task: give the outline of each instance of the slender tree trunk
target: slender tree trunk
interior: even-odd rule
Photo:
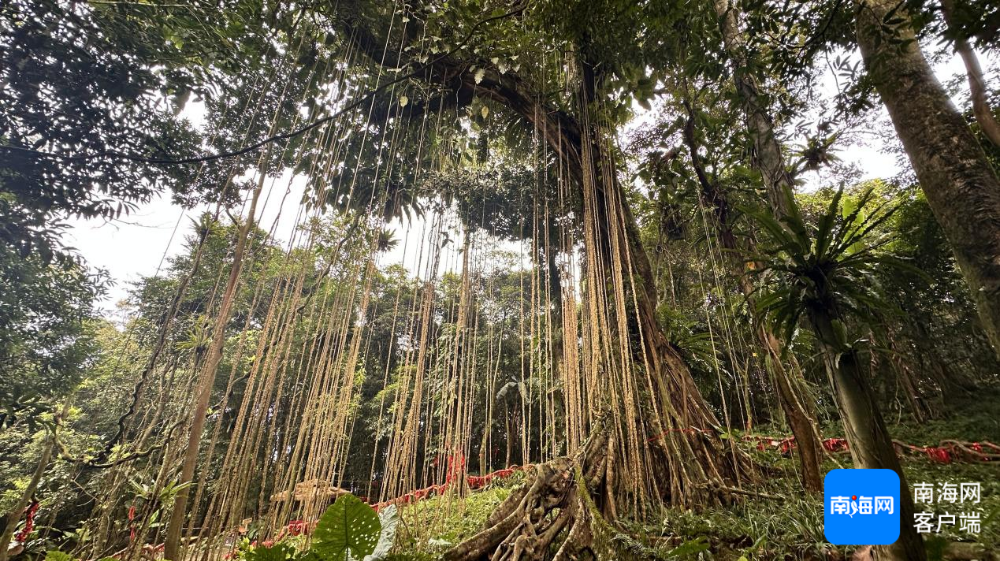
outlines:
[[[783,193],[784,188],[793,186],[792,179],[787,169],[781,145],[775,133],[773,120],[766,110],[760,90],[753,75],[746,51],[746,47],[739,31],[736,8],[730,4],[729,0],[714,0],[714,6],[719,22],[725,48],[733,65],[734,82],[742,105],[747,123],[747,129],[753,139],[754,147],[754,167],[761,173],[770,207],[778,218],[788,213]]]
[[[960,55],[966,68],[974,115],[984,134],[995,146],[1000,147],[1000,127],[989,104],[987,96],[986,82],[978,59],[968,40],[964,37],[955,37],[955,49]],[[950,28],[953,24],[955,8],[955,0],[941,0],[941,6],[944,17]]]
[[[912,366],[904,358],[896,337],[891,328],[887,330],[886,337],[891,356],[890,355],[891,366],[895,373],[899,384],[902,388],[910,405],[915,420],[921,424],[934,417],[934,412],[928,404],[926,398],[921,392],[913,374]],[[874,341],[874,334],[871,335]]]
[[[930,206],[952,247],[958,264],[969,286],[985,331],[995,350],[1000,356],[1000,182],[984,151],[934,75],[917,42],[907,13],[897,0],[856,0],[858,7],[856,34],[867,69],[889,113]],[[883,29],[882,22],[891,9],[895,17],[905,19],[896,29],[896,37]]]
[[[801,393],[793,386],[790,375],[782,363],[781,342],[763,326],[756,331],[768,354],[768,363],[774,375],[780,405],[785,414],[795,440],[801,468],[801,482],[805,491],[822,492],[823,480],[820,465],[823,455],[823,450],[816,426],[816,421],[807,411],[800,400]]]
[[[506,445],[505,461],[504,466],[506,467],[511,465],[512,457],[512,443],[511,435],[513,431],[512,427],[510,410],[508,404],[505,418],[506,439],[505,437]]]
[[[6,517],[6,522],[3,532],[0,536],[0,561],[8,561],[8,547],[11,542],[20,519],[35,492],[42,477],[51,461],[56,443],[56,436],[54,431],[48,438],[37,466],[28,484],[15,504]]]
[[[773,121],[763,105],[759,88],[751,73],[745,46],[739,31],[736,10],[727,0],[713,0],[725,48],[733,65],[734,82],[744,111],[747,128],[754,141],[753,165],[762,176],[770,208],[776,217],[784,216],[787,212],[784,195],[784,187],[792,187],[792,180],[787,169],[781,145],[776,136]],[[809,414],[805,405],[807,397],[797,390],[782,362],[781,342],[763,327],[758,330],[758,335],[770,358],[769,362],[778,391],[779,403],[785,413],[796,442],[802,470],[802,486],[809,491],[823,490],[819,462],[823,455],[815,420]],[[697,164],[698,155],[694,145],[693,131],[687,131],[693,161]],[[753,291],[745,278],[740,281],[744,294],[749,298]],[[704,188],[710,186],[702,171],[698,174]],[[731,233],[728,237],[720,236],[724,243],[729,239],[729,245],[735,246]],[[719,219],[728,219],[728,209],[724,209]],[[718,195],[709,198],[716,205],[718,215]],[[693,126],[693,116],[689,117],[689,127]]]
[[[253,193],[246,222],[239,229],[232,265],[213,330],[212,343],[198,380],[198,396],[192,416],[187,445],[184,455],[179,483],[183,485],[191,482],[195,473],[202,434],[206,422],[207,412],[214,386],[217,371],[222,358],[224,343],[226,339],[226,327],[231,317],[249,235],[255,223],[256,208],[266,176],[262,173]],[[190,487],[186,485],[177,492],[169,520],[164,544],[164,559],[172,561],[181,561],[180,539],[184,528]]]
[[[906,478],[903,472],[890,435],[876,403],[874,394],[868,382],[868,373],[854,348],[842,349],[835,343],[838,339],[833,323],[836,318],[825,312],[813,310],[809,314],[809,320],[819,339],[839,410],[855,468],[870,469],[891,469],[898,474],[901,486],[900,493],[901,530],[899,539],[893,545],[876,547],[879,560],[908,561],[925,561],[926,555],[922,539],[913,525],[915,509]]]
[[[816,492],[822,491],[822,478],[819,464],[823,454],[816,422],[805,405],[807,398],[794,383],[783,363],[781,343],[764,325],[756,329],[756,334],[768,357],[767,365],[774,378],[778,392],[779,402],[794,436],[802,471],[802,483],[804,490]],[[726,193],[710,180],[701,161],[694,126],[694,112],[689,102],[685,101],[688,117],[683,134],[702,192],[700,198],[715,211],[713,222],[719,242],[732,258],[727,260],[739,282],[740,289],[751,304],[755,301],[754,291],[745,270],[747,266],[730,225],[730,211]],[[755,133],[755,139],[766,140],[767,153],[771,155],[766,164],[758,157],[753,164],[761,172],[769,191],[783,192],[782,183],[787,180],[780,146],[775,138],[767,115],[750,102],[745,102],[749,124],[762,129]],[[755,103],[758,98],[755,85],[751,83],[745,88]],[[777,217],[785,209],[783,201],[780,206],[771,209]],[[731,11],[726,11],[723,19],[734,17]],[[732,30],[733,26],[722,26]],[[754,249],[751,245],[747,253]],[[779,198],[784,201],[783,194]]]
[[[822,492],[822,478],[820,464],[823,454],[820,436],[817,429],[817,422],[805,404],[806,398],[783,363],[782,344],[765,325],[761,325],[755,330],[759,341],[767,354],[767,366],[774,378],[779,402],[796,442],[796,448],[802,471],[802,484],[805,491]],[[741,291],[752,305],[755,300],[753,287],[743,269],[744,263],[736,251],[735,238],[723,221],[727,219],[728,211],[716,215],[716,225],[720,242],[724,248],[733,251],[737,259],[729,260],[738,278]],[[697,151],[692,146],[692,158],[697,169],[701,167],[698,162]],[[717,206],[721,203],[721,196],[716,195],[711,198]]]

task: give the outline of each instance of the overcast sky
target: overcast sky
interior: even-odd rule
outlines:
[[[165,194],[122,219],[109,222],[101,220],[71,220],[65,237],[66,244],[76,248],[91,266],[106,269],[115,283],[101,307],[109,315],[114,311],[117,302],[126,297],[130,285],[144,276],[155,275],[164,257],[179,253],[184,238],[190,230],[191,220],[206,209],[201,208],[186,210],[172,203],[169,194]],[[845,164],[854,164],[862,172],[862,179],[896,176],[901,170],[896,156],[888,152],[885,140],[891,124],[883,108],[877,121],[873,121],[871,130],[856,132],[851,141],[837,144],[835,155]],[[268,201],[260,215],[261,228],[270,229],[280,209],[281,218],[276,230],[276,237],[284,242],[288,240],[302,195],[302,183],[287,175],[276,180],[268,179],[263,192]],[[416,251],[427,225],[420,222],[406,228],[398,223],[396,237],[400,242],[396,250],[383,259],[383,264],[404,260],[404,247],[406,264],[412,271],[415,267]],[[935,64],[935,70],[942,81],[947,82],[965,74],[961,61],[957,56]],[[828,172],[810,173],[803,177],[806,190],[836,181]],[[984,71],[991,79],[997,77],[997,61],[980,56]],[[442,255],[442,266],[450,269],[457,265],[457,254],[452,248]],[[202,107],[191,104],[183,113],[195,123],[201,121]],[[961,89],[953,99],[958,105],[968,105],[968,90],[963,79]],[[823,89],[832,95],[837,90],[831,75],[824,77]]]

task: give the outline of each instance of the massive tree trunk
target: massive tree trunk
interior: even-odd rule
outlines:
[[[591,326],[616,319],[618,331],[612,326],[599,344],[624,343],[632,354],[631,365],[649,384],[638,393],[644,396],[640,424],[644,427],[643,444],[653,465],[645,466],[653,481],[633,481],[624,476],[635,456],[623,443],[623,431],[608,417],[592,425],[585,445],[571,458],[561,458],[538,467],[534,475],[492,516],[481,533],[447,553],[449,560],[472,560],[494,551],[494,559],[544,559],[553,540],[565,528],[569,532],[555,559],[570,559],[585,551],[596,553],[603,540],[594,537],[607,524],[594,518],[594,510],[613,520],[617,516],[616,496],[635,496],[652,490],[658,500],[683,507],[701,504],[724,504],[732,501],[732,488],[747,471],[745,457],[733,447],[726,449],[715,433],[719,423],[697,387],[686,364],[666,338],[656,319],[657,293],[652,268],[640,240],[637,223],[624,198],[609,149],[608,133],[588,119],[588,106],[593,92],[591,71],[584,66],[584,84],[580,89],[579,118],[538,104],[516,77],[486,74],[478,83],[470,83],[476,94],[505,104],[540,130],[552,149],[566,162],[572,182],[582,190],[585,251],[590,255],[585,273],[587,290],[600,292],[601,297],[588,296],[582,321]],[[594,304],[606,294],[607,302]],[[614,309],[610,312],[599,310],[600,306]],[[602,385],[616,384],[609,378]],[[607,365],[591,367],[603,371]]]
[[[737,480],[737,473],[746,471],[743,458],[736,453],[725,454],[715,434],[719,422],[699,391],[684,361],[668,341],[656,320],[657,293],[650,262],[640,242],[636,221],[624,199],[613,161],[608,152],[608,135],[600,131],[600,126],[543,104],[530,87],[513,72],[502,74],[487,67],[477,81],[460,61],[443,60],[436,71],[442,83],[449,83],[458,91],[446,94],[449,99],[471,100],[475,95],[503,104],[538,129],[540,135],[557,157],[562,159],[573,183],[583,192],[584,205],[582,221],[594,225],[593,237],[586,243],[586,251],[600,256],[607,270],[587,288],[596,290],[598,284],[611,290],[617,284],[624,286],[632,327],[641,331],[641,341],[631,341],[634,362],[638,368],[647,369],[653,384],[646,407],[661,414],[651,421],[649,439],[659,456],[664,480],[670,482],[669,489],[662,489],[665,500],[680,505],[703,503],[726,495],[718,489]],[[592,99],[593,78],[586,69],[580,99]],[[621,274],[612,274],[611,265],[616,259],[622,266]],[[584,113],[588,104],[584,100],[580,106]]]
[[[1000,182],[984,151],[934,75],[916,40],[908,14],[896,0],[858,0],[857,37],[867,69],[888,111],[931,208],[953,249],[958,264],[969,286],[985,331],[996,351],[1000,355]],[[903,21],[890,32],[882,26],[890,10]]]
[[[898,474],[901,486],[900,499],[901,526],[899,539],[892,545],[875,547],[879,561],[922,561],[927,558],[922,539],[913,524],[915,510],[908,484],[868,379],[869,374],[855,348],[843,348],[833,324],[838,319],[828,313],[812,309],[809,314],[809,320],[822,348],[824,359],[831,381],[855,468],[868,469],[891,469]]]
[[[639,238],[638,227],[621,189],[610,148],[610,136],[601,123],[590,124],[588,115],[596,82],[592,69],[584,64],[577,99],[578,115],[546,104],[532,86],[514,72],[501,73],[486,60],[462,60],[447,55],[434,60],[426,70],[427,81],[446,86],[446,91],[399,106],[387,99],[372,115],[399,114],[410,120],[430,111],[452,110],[480,97],[504,106],[532,126],[562,164],[584,204],[580,220],[588,229],[584,242],[588,257],[586,291],[603,303],[589,303],[581,321],[585,328],[604,330],[598,345],[612,351],[594,359],[591,370],[595,403],[607,403],[608,413],[593,412],[587,440],[575,454],[534,467],[528,482],[492,516],[485,530],[447,553],[448,559],[477,559],[491,551],[496,559],[544,557],[556,536],[565,530],[570,533],[557,558],[569,558],[591,548],[592,514],[589,503],[612,520],[617,514],[617,498],[628,497],[630,505],[652,499],[683,507],[704,504],[723,504],[732,500],[732,487],[749,472],[747,459],[733,447],[726,449],[716,433],[719,423],[677,351],[670,344],[656,320],[657,293],[650,264]],[[612,373],[629,376],[636,383],[629,395],[639,401],[626,420],[611,413],[621,389],[610,377]],[[377,64],[383,53],[359,21],[347,20],[348,35],[363,38],[355,44]],[[641,434],[625,434],[620,423],[641,427]],[[646,476],[635,473],[637,463]],[[468,71],[473,62],[479,70]]]

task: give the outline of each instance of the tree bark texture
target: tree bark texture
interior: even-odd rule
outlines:
[[[532,560],[553,559],[557,561],[576,559],[589,553],[594,558],[593,517],[588,499],[591,494],[600,494],[606,472],[608,441],[601,433],[595,433],[573,458],[559,458],[531,468],[527,482],[515,489],[508,497],[489,517],[483,530],[449,550],[443,556],[446,561],[476,561],[487,558],[495,561]],[[553,555],[551,550],[556,539],[565,529],[568,533],[566,538]]]
[[[884,561],[923,561],[927,558],[922,538],[913,524],[915,508],[906,478],[903,472],[890,435],[875,400],[875,395],[868,381],[869,374],[855,348],[841,349],[834,342],[838,340],[833,321],[837,319],[827,313],[813,309],[809,313],[809,320],[819,340],[831,381],[855,468],[870,469],[891,469],[898,474],[901,486],[900,495],[901,530],[899,538],[893,545],[875,547],[876,559]]]
[[[739,31],[736,8],[732,6],[728,0],[714,0],[714,7],[718,18],[725,48],[733,64],[733,75],[736,88],[743,106],[747,127],[754,144],[754,167],[761,173],[766,191],[769,205],[777,217],[784,216],[788,211],[784,197],[784,188],[793,186],[792,178],[786,167],[781,145],[777,138],[772,118],[767,112],[762,94],[753,75],[746,52],[746,47]]]
[[[907,13],[896,0],[857,0],[856,33],[866,67],[886,107],[930,206],[953,250],[958,264],[969,286],[984,329],[995,349],[1000,355],[1000,182],[984,151],[934,75],[917,42]],[[898,7],[891,16],[905,20],[890,31],[883,22],[889,13]]]

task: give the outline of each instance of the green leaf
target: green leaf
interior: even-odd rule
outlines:
[[[831,322],[836,340],[834,342],[839,350],[848,347],[848,336],[846,327],[842,321],[835,319],[831,321]]]
[[[747,207],[737,206],[739,210],[753,219],[758,224],[764,228],[775,242],[781,246],[793,241],[787,230],[776,220],[768,214],[759,212]],[[767,253],[761,255],[767,256]]]
[[[380,537],[381,523],[375,510],[353,495],[347,494],[338,498],[334,504],[328,508],[319,521],[315,531],[313,549],[321,559],[328,561],[342,561],[359,560],[373,553]]]
[[[283,561],[294,560],[299,557],[297,550],[287,544],[279,543],[271,547],[257,547],[246,552],[245,557],[245,561]]]
[[[371,555],[365,557],[364,561],[377,561],[385,558],[388,554],[394,544],[396,531],[399,520],[399,517],[396,505],[391,505],[381,510],[378,514],[381,525],[381,530],[376,548]]]
[[[783,185],[783,193],[786,203],[788,214],[780,219],[794,234],[803,250],[807,250],[810,246],[810,241],[807,229],[805,223],[791,187],[787,185]]]
[[[57,550],[47,550],[45,557],[45,561],[74,561],[74,558],[70,555],[64,552]]]
[[[680,558],[689,556],[707,551],[710,549],[710,545],[703,536],[695,539],[687,541],[683,543],[666,554],[666,557],[671,558]]]
[[[832,198],[826,213],[820,217],[816,233],[816,248],[815,253],[820,256],[824,256],[831,245],[833,240],[831,233],[838,214],[838,206],[842,198],[844,191],[843,187],[837,190]]]

